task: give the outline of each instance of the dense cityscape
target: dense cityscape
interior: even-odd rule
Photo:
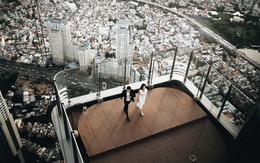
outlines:
[[[50,113],[55,103],[55,94],[52,83],[53,78],[60,70],[83,67],[93,64],[100,64],[100,73],[107,78],[113,77],[119,86],[125,77],[132,83],[148,79],[150,59],[152,54],[157,58],[158,65],[154,70],[155,77],[169,74],[175,49],[178,48],[178,55],[176,65],[179,66],[179,72],[183,74],[188,66],[183,63],[187,63],[192,52],[194,56],[190,69],[193,73],[188,77],[197,87],[203,77],[203,73],[209,64],[219,73],[241,91],[251,100],[255,102],[260,96],[260,76],[259,61],[252,62],[243,54],[236,53],[224,39],[215,38],[210,32],[206,32],[191,21],[194,15],[205,18],[214,19],[214,11],[221,10],[234,14],[232,21],[244,23],[243,16],[239,16],[238,11],[258,17],[258,22],[252,22],[259,27],[260,6],[259,1],[250,1],[246,4],[237,0],[229,1],[218,0],[213,2],[201,0],[183,1],[152,0],[147,3],[140,1],[107,0],[106,2],[95,0],[84,1],[56,0],[41,0],[37,1],[23,0],[9,2],[0,0],[0,36],[1,40],[0,49],[0,90],[15,121],[24,146],[40,162],[54,162],[62,160],[62,156],[59,145],[51,119]],[[228,89],[213,73],[210,77],[212,83],[207,85],[205,93],[208,98],[213,99],[214,105],[220,108],[222,97],[214,95],[226,93]],[[92,86],[83,82],[89,79],[73,74],[67,80],[76,87],[91,91]],[[245,105],[243,100],[236,99],[239,95],[234,95],[235,103],[239,105]],[[127,65],[120,64],[125,57],[129,59]],[[233,114],[247,114],[248,110]],[[241,125],[241,121],[233,121],[237,126]],[[253,44],[258,44],[257,39]],[[213,89],[215,93],[211,93]]]

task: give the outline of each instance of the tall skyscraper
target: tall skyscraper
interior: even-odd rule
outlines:
[[[11,158],[17,157],[20,161],[21,163],[25,163],[24,158],[22,154],[21,147],[22,149],[22,144],[20,136],[18,132],[17,127],[14,122],[14,120],[12,116],[9,111],[9,109],[4,98],[3,97],[1,91],[0,92],[0,154],[1,162],[6,162],[11,160]]]
[[[69,49],[68,50],[70,43],[71,45],[71,32],[69,23],[67,19],[54,19],[53,17],[49,17],[47,22],[46,25],[48,33],[51,48],[52,58],[54,63],[60,64],[64,64],[64,60],[74,58],[74,56],[70,56]]]
[[[130,29],[128,21],[125,19],[118,19],[116,23],[116,57],[117,59],[121,59],[127,57],[132,56],[132,52],[129,50],[131,50],[130,45]]]
[[[129,22],[125,19],[118,19],[116,23],[116,58],[118,61],[118,75],[122,77],[126,76],[126,78],[129,78],[131,75],[131,71],[133,52],[131,37],[130,27]],[[126,68],[126,72],[125,70]]]

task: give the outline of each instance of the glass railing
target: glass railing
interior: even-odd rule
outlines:
[[[63,110],[63,116],[64,124],[66,124],[64,129],[66,130],[64,131],[70,131],[67,134],[67,139],[71,140],[70,147],[71,148],[73,152],[69,154],[74,156],[75,157],[67,156],[68,157],[73,158],[75,159],[71,159],[77,163],[82,163],[84,162],[80,152],[79,147],[77,143],[76,139],[79,135],[78,131],[77,130],[73,130],[73,129],[70,123],[68,122],[70,122],[68,116],[65,112],[67,111]],[[65,107],[63,104],[63,109],[65,109]],[[65,141],[69,144],[68,142],[70,141]],[[68,162],[68,159],[67,160]]]
[[[195,85],[197,89],[196,94],[196,98],[201,98],[202,93],[204,85],[205,85],[208,72],[210,69],[210,65],[202,58],[197,55],[196,56],[196,51],[193,51],[194,53],[193,57],[192,55],[191,63],[189,67],[188,74],[187,78]],[[207,90],[206,91],[207,93]]]
[[[93,72],[90,76],[96,84],[96,88],[97,96],[100,96],[100,92],[106,90],[122,86],[126,87],[124,86],[134,83],[148,80],[150,72],[150,60],[151,56],[149,55],[132,55],[134,56],[118,59],[112,58],[106,59],[106,60],[99,63],[95,64],[95,68]]]
[[[177,47],[175,47],[161,51],[156,52],[153,54],[152,55],[150,61],[150,66],[149,68],[151,71],[149,84],[154,84],[153,81],[153,79],[157,79],[158,77],[165,76],[172,74],[175,61],[176,61],[176,55],[178,51]]]
[[[143,83],[153,84],[153,80],[158,79],[161,83],[172,80],[180,80],[188,89],[195,88],[198,90],[192,95],[198,99],[207,108],[212,115],[222,123],[225,128],[232,131],[236,137],[249,117],[254,102],[244,94],[216,70],[214,64],[210,65],[203,58],[196,54],[197,50],[192,50],[188,48],[176,48],[168,49],[168,50],[156,52],[150,55],[137,55],[120,59],[111,58],[101,62],[78,68],[72,69],[67,69],[60,72],[54,77],[57,95],[60,103],[64,103],[67,99],[70,103],[70,99],[77,98],[83,95],[96,95],[97,99],[102,98],[104,93],[112,89],[120,88],[121,91],[126,85],[133,85],[140,82]],[[68,118],[64,118],[66,133],[72,133],[71,128],[66,127],[66,124],[69,124]],[[118,95],[119,91],[113,91],[109,92],[109,96]],[[160,78],[168,75],[170,78]],[[65,105],[58,105],[64,109]],[[190,86],[185,80],[189,80]],[[181,80],[178,76],[182,76]],[[85,102],[89,101],[87,98]]]
[[[230,122],[236,126],[236,127],[241,128],[249,118],[251,111],[252,113],[252,108],[254,104],[254,102],[250,99],[236,87],[234,86],[232,86],[226,102],[221,113],[226,116],[232,121]]]
[[[168,50],[156,52],[150,55],[137,55],[120,59],[111,58],[101,62],[87,66],[73,69],[64,70],[58,73],[55,77],[55,81],[57,84],[57,89],[62,100],[67,97],[68,99],[94,93],[100,98],[102,95],[102,91],[127,85],[139,82],[146,82],[149,84],[153,84],[153,79],[166,75],[172,75],[174,80],[176,75],[185,76],[189,79],[197,89],[196,94],[193,92],[194,96],[200,99],[204,95],[210,103],[209,110],[213,112],[213,115],[217,118],[222,110],[220,108],[226,108],[230,100],[225,103],[226,97],[232,83],[214,69],[214,65],[208,64],[203,58],[196,54],[196,50],[192,50],[188,48],[176,48],[168,49]],[[239,94],[241,99],[249,99],[243,94]],[[229,98],[235,94],[233,88]],[[245,109],[237,109],[241,111]],[[246,112],[242,112],[242,114],[246,114]],[[171,80],[169,77],[167,80]],[[67,91],[67,94],[63,93]]]
[[[98,87],[97,83],[99,82],[98,79],[98,66],[96,65],[88,65],[90,66],[86,66],[78,68],[66,70],[66,74],[65,78],[67,85],[68,90],[69,98],[77,97],[78,96],[85,95],[91,93],[97,93],[98,91]]]
[[[57,89],[60,90],[64,88],[65,87],[67,87],[66,75],[66,71],[64,70],[65,71],[61,71],[55,75],[54,79],[57,84]]]
[[[203,95],[207,97],[215,107],[213,108],[217,109],[213,111],[218,112],[219,112],[221,108],[224,104],[224,102],[231,84],[228,80],[223,77],[222,75],[212,68],[211,69],[208,76],[203,93]]]
[[[66,88],[66,85],[64,83],[65,79],[63,82],[60,77],[65,74],[63,73],[66,71],[62,71],[56,75],[56,80],[54,82],[57,103],[56,107],[54,107],[51,114],[57,137],[59,141],[64,160],[67,162],[76,163],[82,163],[84,162],[80,151],[77,143],[76,138],[78,135],[77,131],[72,129],[66,110],[65,111],[66,107],[63,100],[66,99],[63,95],[65,91],[64,92],[64,88]],[[59,85],[55,82],[59,81],[63,84]]]
[[[190,59],[190,58],[192,54],[192,49],[188,48],[178,48],[178,51],[177,51],[175,63],[174,62],[173,74],[182,75],[180,76],[185,76],[186,74]]]
[[[61,71],[55,75],[54,79],[55,85],[57,91],[56,93],[58,94],[59,98],[60,101],[63,102],[65,101],[63,100],[68,100],[68,91],[67,87],[68,83],[67,85],[66,75],[66,71],[64,70],[65,71]]]

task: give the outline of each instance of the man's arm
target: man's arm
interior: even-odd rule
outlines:
[[[131,99],[134,103],[135,93],[132,89],[130,93],[131,93]]]
[[[132,89],[133,95],[133,97],[136,97],[136,95],[134,91]]]
[[[123,96],[124,98],[125,90],[123,90],[120,96],[121,100],[122,98]]]

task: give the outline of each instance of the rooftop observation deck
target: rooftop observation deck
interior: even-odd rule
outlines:
[[[176,162],[191,162],[188,157],[192,154],[195,154],[200,162],[213,163],[225,162],[228,153],[221,136],[222,132],[218,131],[211,122],[211,120],[219,126],[224,135],[228,131],[233,138],[237,137],[241,129],[253,110],[252,107],[254,103],[250,98],[237,87],[223,76],[202,58],[195,56],[196,51],[191,51],[186,48],[177,48],[174,50],[170,49],[166,52],[162,52],[151,56],[150,60],[133,60],[135,65],[147,65],[140,72],[133,68],[131,77],[127,78],[126,73],[122,76],[115,74],[106,75],[108,69],[106,63],[91,65],[77,69],[66,70],[62,71],[55,76],[55,86],[58,100],[60,105],[53,111],[52,118],[57,129],[59,140],[64,144],[61,148],[68,161],[72,163],[74,158],[78,158],[82,162],[82,154],[92,162]],[[123,101],[117,98],[126,84],[131,86],[136,92],[142,83],[146,83],[150,86],[155,88],[149,91],[148,100],[145,105],[145,116],[141,117],[135,107],[137,103],[131,103],[129,111],[131,119],[130,123],[127,122],[123,110]],[[116,62],[120,69],[119,73],[128,66],[128,59],[132,61],[132,58],[125,58]],[[77,146],[75,138],[74,130],[78,130],[82,141],[81,151]],[[161,70],[162,62],[168,64],[167,69]],[[87,113],[82,115],[83,106],[87,106]],[[68,123],[68,117],[69,115],[70,123]],[[197,101],[192,100],[193,96]],[[202,110],[197,104],[203,107]],[[203,108],[206,113],[202,112]],[[68,115],[64,113],[68,111]],[[71,135],[72,139],[68,139]],[[148,76],[143,75],[148,73]],[[101,101],[104,102],[96,104]],[[180,91],[181,88],[184,92]]]
[[[144,107],[144,116],[140,115],[139,111],[136,107],[136,101],[129,104],[129,114],[131,121],[126,121],[126,117],[123,111],[124,106],[123,101],[119,98],[114,99],[93,105],[87,109],[85,115],[80,112],[71,114],[70,119],[74,121],[72,124],[76,125],[85,148],[85,152],[89,157],[90,162],[132,162],[191,162],[189,155],[194,154],[199,162],[222,163],[226,162],[227,150],[220,134],[208,118],[207,115],[193,99],[185,93],[177,89],[168,87],[160,87],[148,91],[147,100]]]

